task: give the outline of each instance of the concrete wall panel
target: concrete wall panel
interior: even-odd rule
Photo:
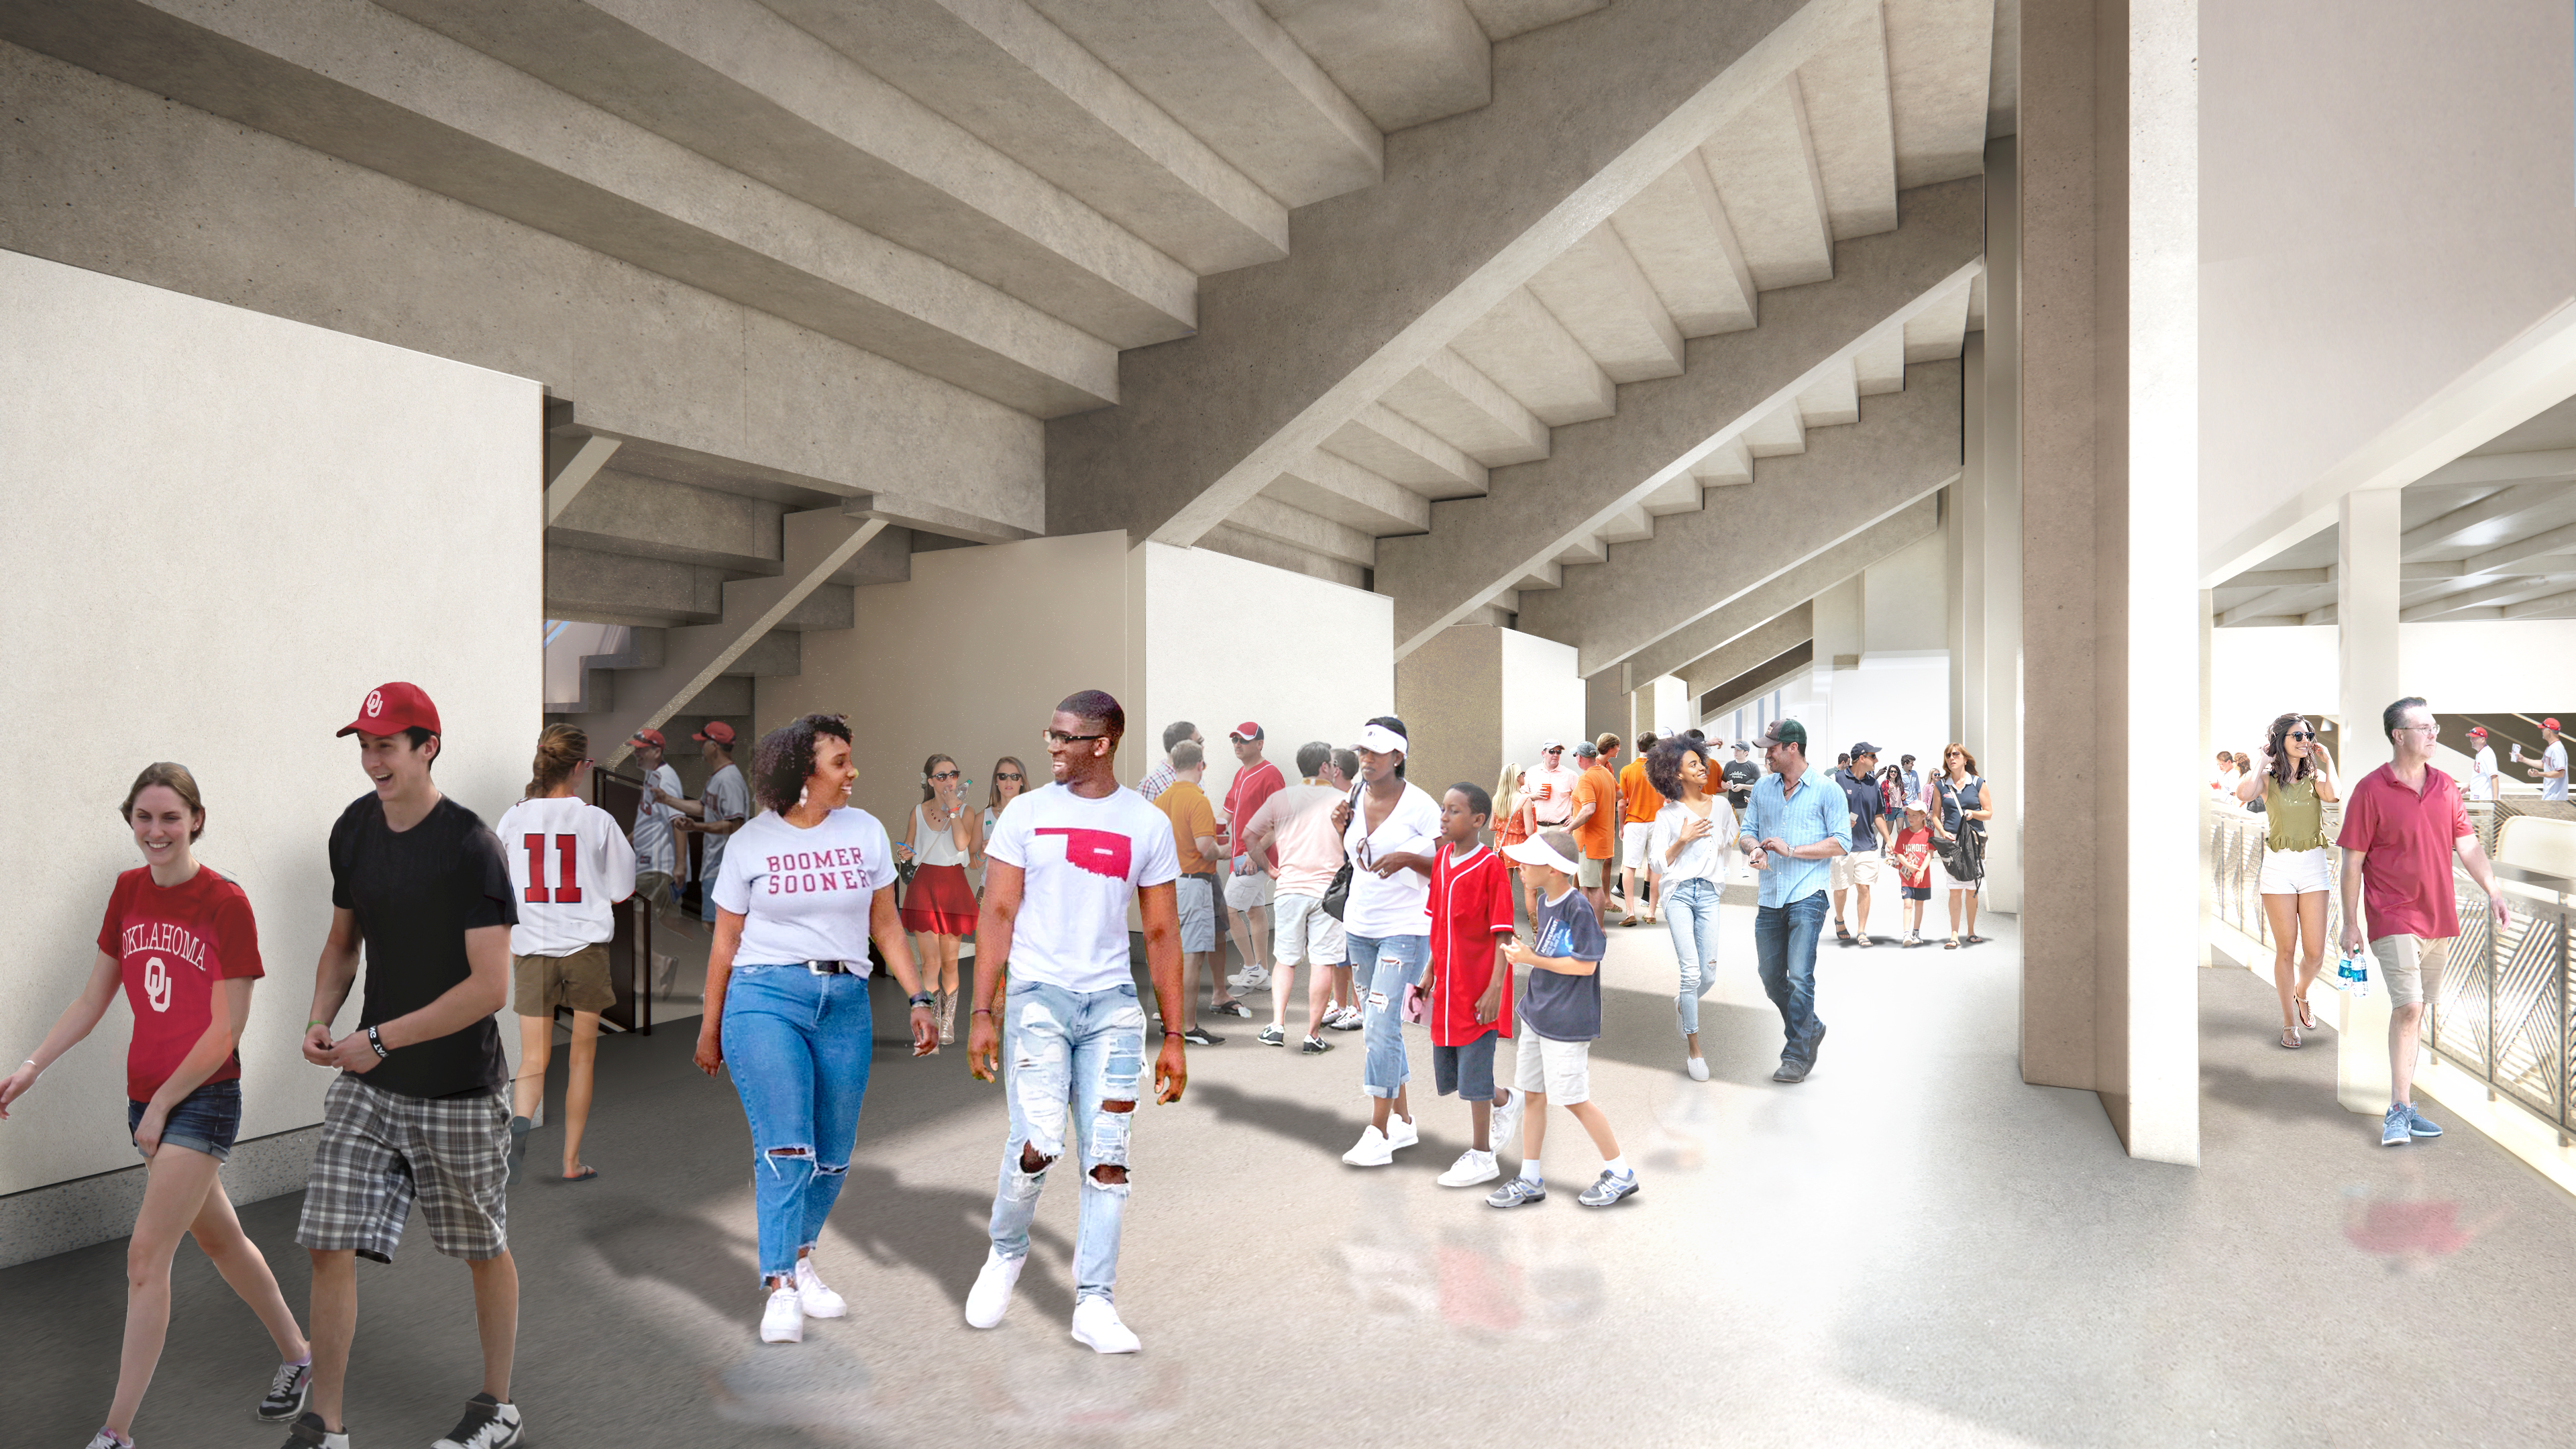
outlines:
[[[303,1064],[296,1048],[330,911],[326,837],[340,810],[366,788],[353,742],[333,738],[375,684],[406,678],[432,694],[448,732],[435,774],[442,788],[490,821],[518,797],[541,718],[541,389],[532,382],[13,253],[0,253],[0,495],[11,500],[12,526],[0,540],[0,575],[11,580],[0,622],[0,671],[14,691],[0,734],[25,798],[50,802],[45,829],[0,837],[0,870],[19,887],[18,923],[0,957],[0,988],[18,1006],[0,1032],[11,1061],[29,1053],[90,970],[99,915],[115,875],[139,862],[115,810],[135,772],[152,760],[177,759],[195,771],[209,807],[201,860],[243,884],[258,918],[266,972],[243,1045],[246,1139],[314,1124],[332,1073]],[[129,1015],[119,1007],[12,1112],[0,1195],[134,1165],[120,1116]]]

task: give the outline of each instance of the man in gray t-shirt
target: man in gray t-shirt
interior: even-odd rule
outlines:
[[[749,797],[746,782],[732,758],[737,734],[731,725],[717,719],[693,735],[711,772],[699,799],[667,801],[680,818],[673,820],[674,829],[706,836],[699,877],[701,884],[700,919],[712,925],[718,912],[712,894],[728,836],[742,827],[748,816]]]

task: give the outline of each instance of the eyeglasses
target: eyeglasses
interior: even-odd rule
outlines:
[[[2289,731],[2286,737],[2291,740],[2312,741],[2317,737],[2314,731]]]
[[[1019,782],[1025,779],[1024,774],[1013,772],[999,772],[995,777],[997,781]]]
[[[1096,741],[1108,738],[1105,733],[1101,734],[1073,735],[1051,729],[1041,731],[1042,741],[1050,746],[1062,746],[1080,742]]]

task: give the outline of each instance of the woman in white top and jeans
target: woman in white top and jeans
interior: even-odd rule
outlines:
[[[809,714],[763,737],[755,756],[752,786],[763,811],[733,835],[715,885],[719,914],[710,956],[695,1063],[711,1076],[729,1063],[753,1135],[759,1269],[768,1295],[760,1336],[767,1342],[799,1342],[805,1316],[839,1317],[847,1304],[818,1277],[810,1256],[845,1180],[872,1054],[868,946],[872,937],[910,1000],[911,1035],[916,1057],[935,1049],[935,1022],[897,915],[891,843],[878,820],[845,804],[854,776],[847,723],[840,716]]]
[[[1429,888],[1441,827],[1439,806],[1430,795],[1402,779],[1408,736],[1400,719],[1385,715],[1368,721],[1357,745],[1362,769],[1357,809],[1347,800],[1334,808],[1353,873],[1343,915],[1348,951],[1364,1000],[1364,1090],[1373,1100],[1373,1122],[1342,1160],[1356,1167],[1391,1163],[1393,1151],[1419,1141],[1406,1092],[1410,1066],[1401,1027],[1406,991],[1419,981],[1429,959]]]
[[[912,861],[914,869],[902,893],[900,917],[905,928],[921,938],[916,957],[925,967],[925,988],[934,993],[938,1041],[953,1044],[961,939],[974,931],[979,906],[966,868],[977,842],[972,815],[960,800],[964,783],[954,757],[934,753],[923,766],[922,799],[908,815],[908,842],[897,847],[897,859]]]
[[[1685,1039],[1687,1075],[1694,1081],[1707,1081],[1709,1074],[1699,1043],[1699,1002],[1713,986],[1718,963],[1719,913],[1729,849],[1740,833],[1734,812],[1723,793],[1707,789],[1715,770],[1704,742],[1682,735],[1657,744],[1644,763],[1649,780],[1667,801],[1652,823],[1646,854],[1662,873],[1666,921],[1680,970],[1676,1002],[1679,1027]]]

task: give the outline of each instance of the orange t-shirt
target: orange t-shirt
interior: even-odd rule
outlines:
[[[1213,808],[1198,785],[1176,780],[1152,801],[1172,822],[1180,870],[1185,875],[1206,873],[1214,867],[1196,850],[1196,839],[1201,836],[1214,837],[1216,829]]]
[[[1609,771],[1596,764],[1584,770],[1574,790],[1574,811],[1578,813],[1586,802],[1595,807],[1592,815],[1572,832],[1587,859],[1608,860],[1615,854],[1614,805],[1618,792],[1618,783]]]
[[[1650,824],[1659,814],[1665,799],[1649,780],[1642,759],[1630,761],[1620,772],[1618,778],[1625,814],[1624,824]]]

